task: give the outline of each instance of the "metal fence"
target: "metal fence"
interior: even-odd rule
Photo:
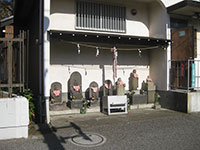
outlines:
[[[21,92],[24,90],[25,84],[28,79],[28,32],[22,31],[21,30],[19,34],[17,37],[13,38],[0,38],[0,89],[4,91],[8,91],[10,98],[11,96],[14,88],[19,88],[17,89]]]
[[[194,90],[200,90],[200,60],[189,59],[187,60],[175,61],[171,61],[170,78],[170,87],[173,89],[177,89]]]

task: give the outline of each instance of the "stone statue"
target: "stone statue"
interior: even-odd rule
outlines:
[[[138,86],[138,73],[137,75],[135,68],[131,74],[130,73],[129,82],[129,89],[130,91],[135,90],[137,90]]]
[[[98,100],[99,98],[99,91],[98,84],[97,83],[93,81],[93,82],[90,83],[89,88],[89,95],[88,99]]]
[[[151,78],[149,77],[151,76],[147,76],[146,81],[147,82],[153,82]]]
[[[112,82],[110,80],[106,80],[105,82],[104,80],[103,91],[103,96],[108,96],[113,95],[113,91]]]
[[[55,82],[51,84],[50,95],[52,104],[53,103],[62,102],[62,87],[61,83],[57,82]]]
[[[74,100],[73,99],[81,100],[83,98],[82,93],[82,81],[81,76],[79,72],[73,72],[70,77],[69,84],[69,91],[70,99]]]
[[[116,83],[116,94],[119,95],[124,95],[125,93],[125,85],[121,79],[122,78],[118,78],[117,82]]]
[[[145,91],[147,91],[147,85],[143,79],[142,86],[142,88],[141,89]]]

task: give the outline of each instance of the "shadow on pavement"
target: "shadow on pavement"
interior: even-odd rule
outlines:
[[[61,144],[64,143],[66,144],[66,140],[76,137],[80,137],[81,136],[86,140],[92,141],[82,130],[78,125],[72,122],[71,121],[69,126],[56,127],[51,125],[45,124],[38,124],[40,133],[41,133],[44,138],[44,144],[45,142],[48,146],[49,150],[55,150],[60,149],[58,150],[63,150],[65,149],[63,145]],[[59,136],[56,135],[56,132],[60,129],[64,129],[66,128],[73,128],[77,134],[77,135],[65,137]]]
[[[39,124],[38,127],[39,125],[39,129],[44,138],[44,144],[45,142],[48,146],[49,150],[54,150],[56,149],[63,150],[65,149],[61,143],[60,140],[54,132],[55,129],[53,129],[49,126],[51,125],[45,124]]]

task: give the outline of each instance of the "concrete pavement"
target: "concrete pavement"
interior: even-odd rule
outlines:
[[[190,114],[186,114],[167,110],[163,109],[159,110],[149,109],[140,109],[136,110],[131,110],[128,115],[108,116],[101,113],[89,113],[84,115],[78,114],[74,115],[52,116],[51,126],[43,125],[35,126],[30,130],[30,134],[29,139],[9,140],[4,141],[0,141],[0,150],[21,149],[37,149],[42,150],[46,149],[55,150],[59,149],[62,150],[67,149],[71,150],[78,149],[90,149],[99,150],[103,149],[126,150],[138,149],[167,150],[196,150],[200,149],[200,113]],[[106,139],[104,144],[94,147],[86,147],[78,146],[70,142],[71,138],[72,138],[78,135],[85,135],[86,133],[102,135]]]

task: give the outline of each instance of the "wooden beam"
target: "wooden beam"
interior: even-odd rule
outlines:
[[[7,51],[8,55],[7,54],[8,62],[8,87],[9,85],[8,90],[9,94],[11,97],[12,91],[12,54],[13,56],[12,51],[13,53],[12,48],[12,41],[8,41],[7,43],[8,49],[7,48],[8,53]]]
[[[23,87],[25,85],[23,84],[12,84],[12,87]],[[0,88],[5,88],[5,87],[9,88],[9,84],[0,84]]]
[[[13,38],[0,38],[0,41],[5,41],[5,42],[9,41],[18,42],[22,42],[23,40],[24,39],[16,38],[11,39]]]

